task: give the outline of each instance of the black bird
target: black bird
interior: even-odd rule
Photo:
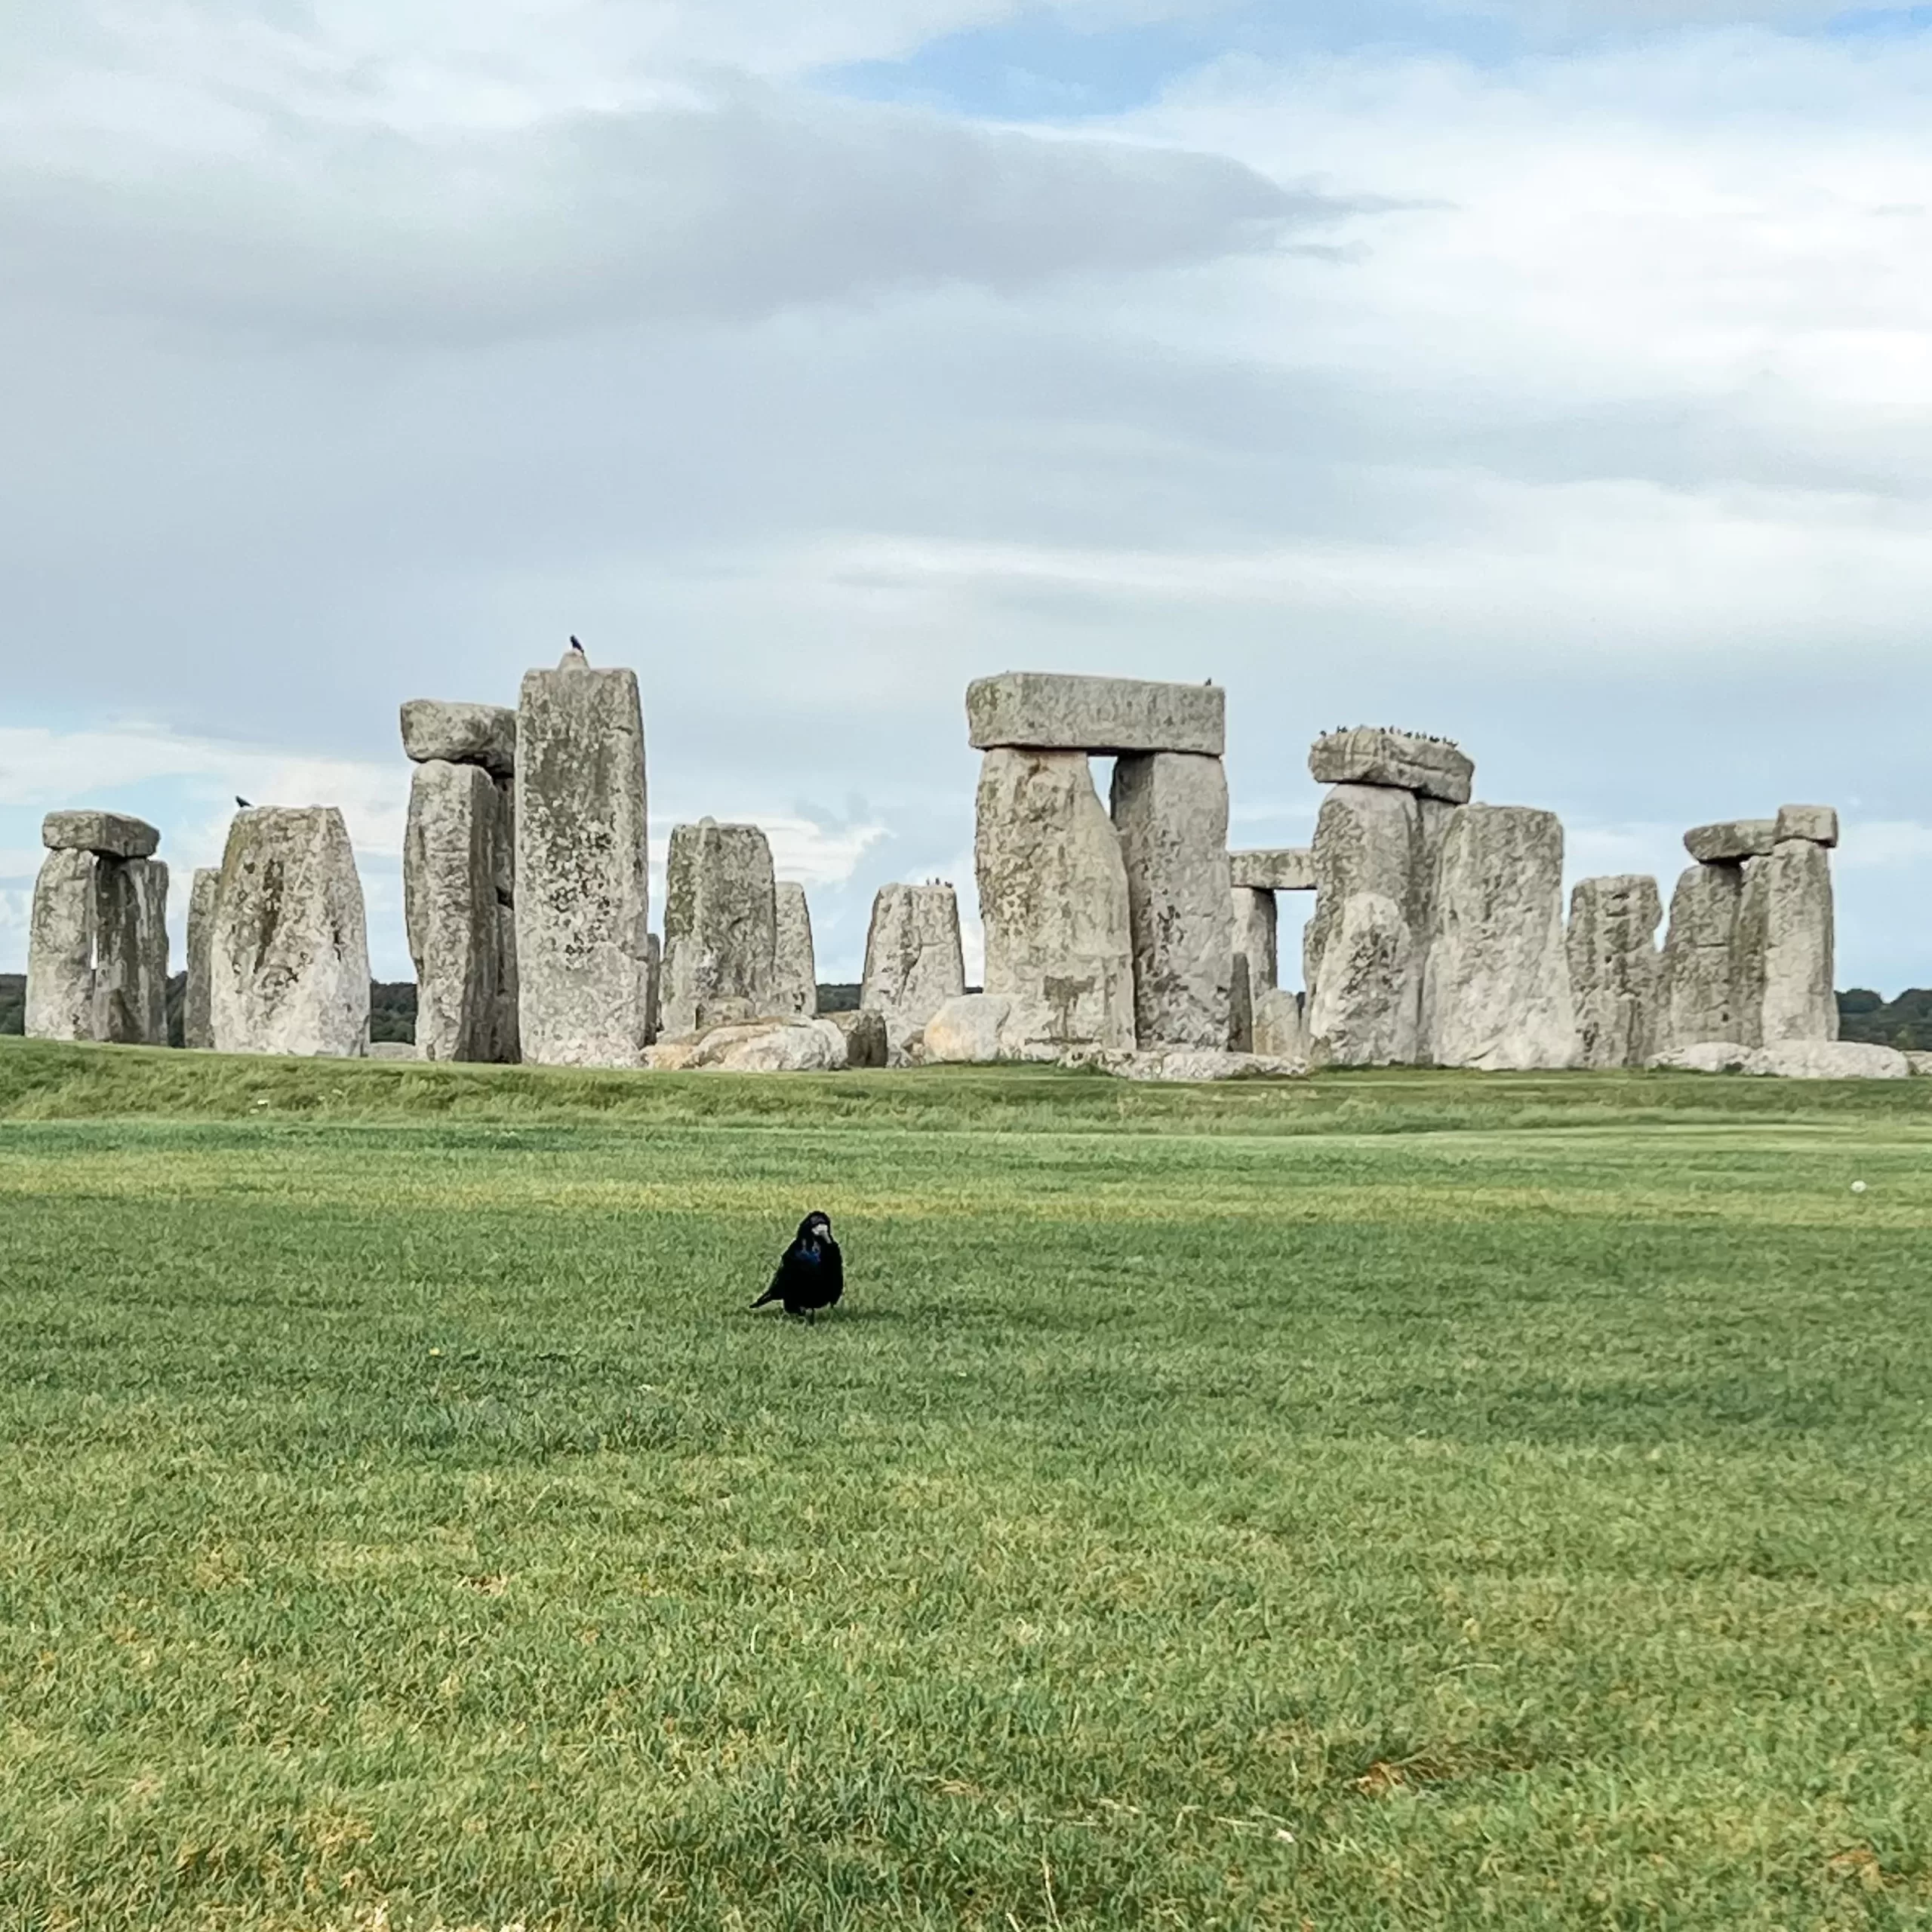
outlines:
[[[587,656],[578,638],[574,634],[570,635],[569,644],[571,651],[587,662]]]
[[[805,1315],[809,1320],[818,1309],[838,1303],[843,1290],[842,1257],[826,1214],[814,1211],[801,1222],[794,1239],[783,1255],[769,1287],[752,1306],[755,1309],[774,1302],[781,1303],[787,1315]]]
[[[251,809],[251,802],[236,794],[235,801],[238,808],[243,809]]]

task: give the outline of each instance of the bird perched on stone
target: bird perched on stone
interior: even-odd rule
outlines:
[[[238,808],[246,810],[253,808],[250,801],[236,794],[235,801]]]
[[[587,663],[587,654],[577,637],[573,634],[569,636],[569,646],[572,653]]]
[[[783,1254],[768,1288],[752,1306],[757,1309],[775,1302],[781,1303],[787,1315],[805,1315],[810,1319],[819,1309],[831,1307],[840,1300],[843,1288],[842,1257],[826,1215],[815,1210],[800,1223],[795,1237]]]

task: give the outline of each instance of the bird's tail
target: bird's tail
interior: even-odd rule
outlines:
[[[749,1306],[753,1310],[777,1301],[780,1298],[777,1284],[774,1284],[755,1301]]]

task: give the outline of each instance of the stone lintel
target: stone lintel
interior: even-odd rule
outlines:
[[[508,778],[514,774],[517,737],[517,712],[512,708],[480,703],[417,699],[405,702],[401,709],[401,730],[405,755],[414,763],[441,761],[480,765],[497,778]]]
[[[1221,757],[1225,745],[1225,691],[1220,686],[1038,672],[1011,672],[974,681],[968,688],[967,703],[970,743],[977,750],[1008,748],[1082,751],[1099,756],[1169,751]]]
[[[1231,852],[1232,884],[1235,888],[1272,891],[1313,891],[1315,886],[1312,848],[1303,848],[1248,849]]]
[[[1472,795],[1474,762],[1453,743],[1413,733],[1362,727],[1329,733],[1316,740],[1309,753],[1309,769],[1317,782],[1328,784],[1355,783],[1401,789],[1455,805],[1467,804]]]
[[[126,860],[151,857],[161,841],[158,829],[137,817],[104,811],[57,811],[45,816],[42,829],[43,844],[51,851],[87,851],[103,857]]]
[[[1684,835],[1684,844],[1688,854],[1700,863],[1734,863],[1770,853],[1777,838],[1776,821],[1769,818],[1714,823],[1692,828]]]
[[[1837,810],[1829,806],[1789,804],[1780,807],[1775,823],[1775,841],[1780,843],[1795,839],[1806,841],[1828,848],[1835,848],[1840,838]]]

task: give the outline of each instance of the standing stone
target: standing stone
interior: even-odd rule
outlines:
[[[1278,979],[1278,906],[1274,890],[1235,885],[1231,893],[1232,959],[1229,1048],[1235,1052],[1256,1051],[1253,1044],[1256,1005],[1263,995],[1277,987]]]
[[[1254,1003],[1253,1052],[1261,1057],[1306,1064],[1309,1058],[1309,1044],[1303,995],[1276,987],[1261,992]]]
[[[351,844],[341,813],[333,807],[248,808],[237,814],[231,824],[219,881],[211,949],[211,1021],[215,1048],[220,1051],[344,1057],[363,1057],[368,1045],[370,981],[364,900]]]
[[[875,899],[868,930],[860,1010],[879,1014],[885,1029],[888,1063],[903,1063],[942,1005],[964,993],[963,955],[956,895],[950,884],[891,884],[880,888]]]
[[[1699,863],[1685,869],[1674,891],[1661,967],[1661,1051],[1672,1053],[1706,1043],[1755,1044],[1744,1039],[1747,1001],[1742,998],[1735,952],[1744,887],[1743,868],[1734,863]]]
[[[1380,786],[1336,784],[1321,808],[1313,848],[1318,900],[1303,935],[1306,1018],[1313,1056],[1329,1065],[1358,1066],[1414,1063],[1420,1055],[1422,990],[1430,895],[1421,812],[1412,792]]]
[[[211,1051],[214,1041],[210,1010],[211,950],[220,877],[219,868],[201,868],[192,874],[186,924],[186,975],[183,1004],[183,1045],[188,1049]]]
[[[749,1020],[771,1014],[774,998],[774,977],[777,943],[777,894],[768,840],[754,825],[724,824],[707,819],[673,828],[667,860],[661,1028],[665,1037],[677,1038],[709,1026]]]
[[[1121,756],[1114,766],[1111,811],[1127,878],[1133,947],[1137,1041],[1143,1049],[1173,1045],[1226,1049],[1229,1035],[1232,938],[1226,782],[1220,757],[1161,752]]]
[[[50,851],[37,875],[31,911],[24,1030],[27,1037],[58,1041],[85,1041],[95,1038],[95,963],[98,861],[90,850],[58,848]]]
[[[501,937],[497,881],[500,804],[497,784],[481,765],[434,760],[415,764],[405,840],[403,878],[407,935],[417,980],[417,1057],[425,1060],[486,1062],[497,1060],[500,1049]]]
[[[1838,1036],[1838,1012],[1834,986],[1835,924],[1832,881],[1827,848],[1822,843],[1797,838],[1781,841],[1767,857],[1752,863],[1761,877],[1765,916],[1761,1018],[1761,1043],[1767,1048],[1794,1041],[1834,1041]]]
[[[1436,1064],[1491,1070],[1557,1069],[1574,1064],[1579,1047],[1564,939],[1561,892],[1563,841],[1561,823],[1553,814],[1526,808],[1477,804],[1463,808],[1448,825],[1442,845],[1427,967],[1425,1029]]]
[[[817,998],[814,946],[808,900],[803,885],[791,881],[778,881],[775,888],[775,937],[771,1011],[777,1015],[811,1017],[817,1014]]]
[[[1133,955],[1128,885],[1118,836],[1095,792],[1084,752],[1003,748],[989,751],[983,759],[977,799],[976,869],[985,935],[986,994],[1011,997],[1027,1038],[1002,1044],[1002,1052],[1084,1044],[1128,1051],[1135,1044]]]
[[[120,1044],[163,1045],[167,1044],[166,995],[169,947],[166,920],[168,873],[166,864],[149,857],[99,862],[97,872],[96,952],[94,1038]]]
[[[1740,1044],[1753,1049],[1762,1044],[1764,1004],[1770,936],[1769,851],[1744,859],[1739,867],[1741,884],[1730,953],[1730,1008],[1737,1031],[1733,1037]]]
[[[1663,914],[1657,882],[1648,875],[1617,875],[1580,881],[1573,891],[1567,940],[1568,961],[1580,1041],[1580,1065],[1594,1069],[1641,1067],[1659,1051],[1660,964],[1654,937]]]
[[[647,1036],[654,1044],[662,1034],[663,962],[661,943],[657,934],[653,932],[647,937]]]
[[[629,669],[590,669],[571,654],[555,670],[527,672],[520,689],[515,780],[515,903],[521,1057],[536,1064],[635,1066],[648,1044],[648,818],[645,739],[637,679]]]

